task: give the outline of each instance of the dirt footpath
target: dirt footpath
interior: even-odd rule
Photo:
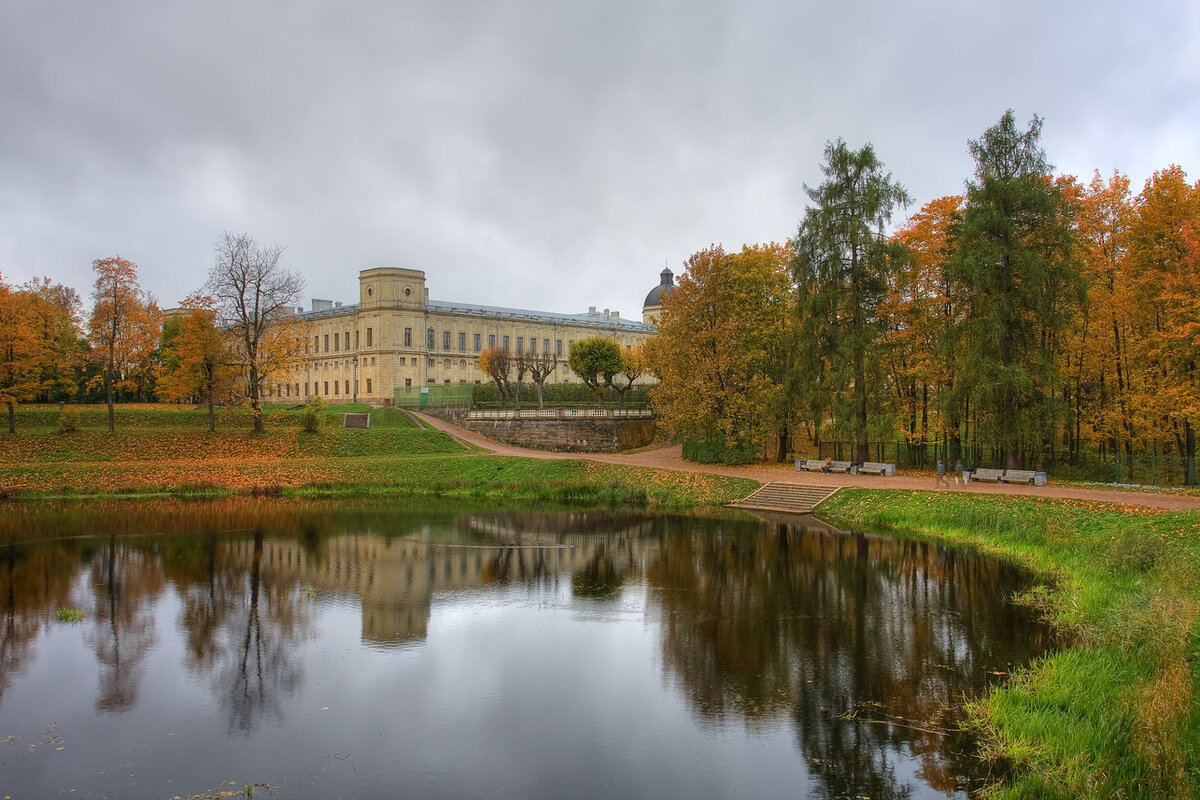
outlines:
[[[578,453],[558,453],[518,447],[499,443],[440,419],[412,411],[421,420],[461,441],[497,455],[514,456],[543,459],[583,459],[607,463],[749,478],[763,483],[782,482],[807,485],[860,487],[1065,498],[1171,510],[1200,510],[1200,497],[1168,491],[1121,491],[1049,484],[1042,487],[974,482],[937,489],[935,474],[900,474],[890,477],[802,472],[795,470],[792,464],[762,464],[746,466],[706,465],[682,460],[680,445],[628,454]]]

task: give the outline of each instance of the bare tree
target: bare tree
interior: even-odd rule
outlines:
[[[282,246],[260,246],[250,235],[225,232],[215,247],[215,261],[203,291],[214,299],[220,325],[233,338],[233,347],[246,371],[247,395],[253,414],[253,431],[263,431],[262,398],[270,376],[294,363],[299,356],[300,337],[291,318],[291,311],[299,300],[304,286],[303,278],[281,267]]]
[[[480,369],[493,380],[497,387],[501,403],[501,408],[505,408],[511,389],[511,376],[514,364],[512,354],[507,349],[499,347],[492,347],[484,350],[479,357]]]
[[[536,386],[538,405],[539,409],[543,408],[543,391],[545,382],[550,374],[555,370],[558,364],[558,358],[553,354],[544,350],[540,352],[531,352],[519,355],[517,359],[521,360]]]

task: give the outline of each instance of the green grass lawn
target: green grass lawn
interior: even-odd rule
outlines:
[[[444,433],[418,424],[403,409],[373,409],[370,429],[342,428],[342,412],[355,408],[340,405],[328,413],[326,427],[316,434],[302,430],[299,407],[272,406],[264,409],[265,431],[252,434],[247,409],[223,410],[216,432],[208,432],[206,411],[186,406],[118,406],[114,433],[107,432],[107,411],[101,406],[81,407],[81,429],[67,434],[57,431],[58,407],[23,407],[18,412],[18,433],[0,438],[0,494],[30,498],[159,494],[214,495],[235,492],[329,496],[405,494],[591,505],[682,508],[722,504],[749,494],[759,485],[753,481],[598,464],[581,460],[543,460],[477,455]]]

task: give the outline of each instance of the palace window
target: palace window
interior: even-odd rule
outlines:
[[[433,328],[427,329],[426,341],[426,345],[428,349],[433,349],[435,346],[435,332]]]
[[[481,334],[477,333],[473,335],[473,348],[475,352],[480,352],[481,348]]]
[[[340,339],[339,335],[335,333],[333,337],[334,352],[339,352]]]
[[[506,335],[503,338],[503,347],[506,351],[510,349],[510,337]]]
[[[537,350],[537,339],[534,337],[530,337],[530,354],[536,354]]]
[[[405,347],[412,347],[412,327],[404,327],[404,337],[403,341]],[[368,329],[368,343],[370,343],[370,329]]]
[[[443,331],[443,349],[448,350],[451,348],[451,331]]]
[[[350,332],[345,330],[344,335],[344,349],[348,351],[350,350]]]
[[[369,348],[373,346],[373,330],[370,326],[366,330],[366,346]],[[409,338],[411,341],[411,329],[407,329],[409,332]]]
[[[458,346],[460,351],[466,351],[466,332],[459,332],[458,337]]]
[[[542,341],[542,350],[543,354],[549,354],[550,350],[549,339],[545,337]]]
[[[563,344],[562,340],[556,340],[556,346],[555,351],[557,356],[562,356]]]
[[[339,393],[339,382],[335,380],[333,383],[334,394],[336,397]]]
[[[516,342],[516,353],[523,353],[523,345],[524,341],[523,337],[517,337]]]
[[[324,352],[327,353],[329,352],[329,335],[325,333],[324,338]]]
[[[329,385],[328,381],[324,381],[324,393],[327,397],[329,394]]]
[[[489,334],[488,337],[488,345],[489,349],[491,348],[495,348],[496,344],[496,336]]]
[[[366,391],[367,395],[372,395],[372,378],[366,378]]]

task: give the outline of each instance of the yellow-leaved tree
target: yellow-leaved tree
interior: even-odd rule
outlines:
[[[727,253],[717,245],[690,256],[676,291],[664,300],[658,336],[647,345],[648,366],[660,381],[651,394],[657,420],[674,437],[691,445],[690,452],[710,451],[705,459],[744,460],[776,441],[786,442],[796,414],[786,387],[796,353],[795,293],[788,268],[792,252],[786,245],[770,244],[747,246],[737,253]]]

